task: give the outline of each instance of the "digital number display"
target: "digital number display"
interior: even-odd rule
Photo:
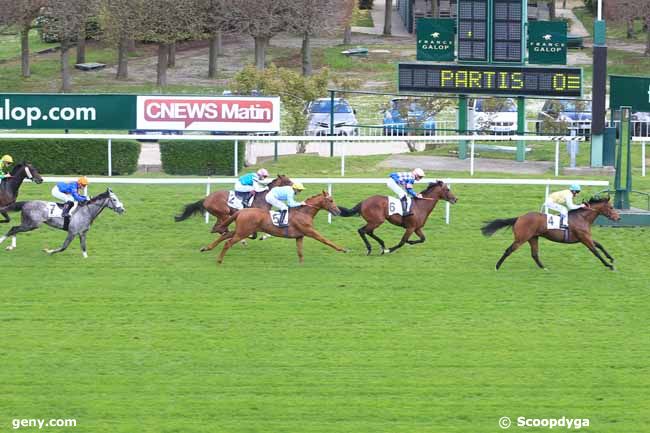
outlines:
[[[487,0],[459,0],[458,5],[458,59],[462,61],[487,61],[487,35],[488,27],[487,23],[488,11],[488,4]]]
[[[515,62],[520,63],[522,59],[522,4],[521,0],[493,0],[493,30],[492,37],[493,45],[492,60],[498,62]]]
[[[414,92],[471,94],[481,94],[513,96],[581,97],[582,93],[582,72],[581,68],[543,67],[487,66],[461,65],[400,63],[399,68],[399,92]]]

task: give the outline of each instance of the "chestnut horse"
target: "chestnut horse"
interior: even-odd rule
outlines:
[[[555,229],[548,230],[546,214],[537,212],[531,212],[516,218],[504,219],[496,219],[487,223],[481,230],[485,236],[492,236],[496,231],[512,225],[515,241],[509,246],[496,264],[496,270],[498,270],[506,258],[527,241],[530,245],[532,258],[540,268],[546,269],[538,257],[538,240],[540,236],[555,242],[573,244],[579,242],[583,244],[607,267],[614,271],[614,266],[604,260],[597,249],[601,250],[610,262],[614,263],[614,258],[608,253],[600,243],[592,239],[591,226],[599,215],[603,215],[608,218],[615,221],[620,219],[619,214],[614,210],[609,201],[609,197],[605,198],[593,197],[583,207],[569,212],[569,232],[565,234],[565,230]]]
[[[281,228],[274,225],[268,210],[253,208],[242,209],[226,219],[218,229],[222,235],[207,246],[202,248],[201,252],[212,250],[221,242],[227,239],[223,249],[217,259],[217,263],[221,264],[227,251],[236,243],[259,231],[265,232],[276,237],[295,238],[299,262],[303,264],[303,237],[307,236],[317,240],[340,252],[347,252],[347,250],[335,244],[324,237],[313,228],[313,220],[319,210],[324,209],[335,215],[339,215],[340,211],[333,199],[326,191],[304,200],[307,205],[289,209],[289,227]],[[233,221],[237,224],[234,231],[228,231],[228,227]]]
[[[204,199],[189,204],[184,207],[182,214],[174,217],[176,222],[182,221],[197,213],[201,213],[206,211],[217,218],[217,221],[210,232],[215,233],[219,233],[218,228],[222,222],[237,211],[237,209],[231,208],[227,203],[230,190],[220,190],[211,194]],[[268,211],[272,208],[265,200],[266,195],[270,189],[279,186],[289,186],[293,184],[289,177],[282,175],[278,175],[268,186],[267,190],[255,194],[251,207],[263,209]]]
[[[457,198],[452,194],[448,186],[441,181],[428,183],[427,188],[421,192],[422,198],[415,198],[411,209],[413,215],[403,217],[397,214],[389,215],[388,206],[389,206],[388,197],[379,195],[372,196],[361,202],[351,209],[340,207],[342,217],[348,217],[360,214],[365,220],[367,224],[357,230],[367,249],[367,255],[371,255],[372,247],[366,236],[367,235],[379,243],[382,250],[381,254],[394,252],[405,244],[418,244],[426,241],[422,230],[430,214],[440,199],[447,201],[453,204],[457,202]],[[387,220],[394,225],[404,227],[405,231],[399,243],[393,247],[386,249],[384,241],[374,234],[374,230]],[[415,232],[420,240],[412,241],[408,239]]]

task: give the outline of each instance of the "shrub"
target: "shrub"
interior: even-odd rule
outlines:
[[[65,175],[63,174],[71,174],[106,175],[108,170],[107,164],[108,158],[107,141],[94,139],[76,139],[72,140],[56,139],[41,140],[29,139],[0,139],[0,155],[11,154],[16,162],[25,160],[30,162],[42,173]],[[122,140],[112,140],[112,168],[113,174],[130,174],[136,171],[140,150],[140,144],[134,141]]]
[[[169,174],[184,175],[215,175],[228,176],[233,175],[234,143],[230,141],[220,141],[206,140],[194,141],[182,140],[166,140],[160,143],[160,148],[163,171]],[[238,170],[243,167],[245,155],[245,142],[240,142],[238,149]]]

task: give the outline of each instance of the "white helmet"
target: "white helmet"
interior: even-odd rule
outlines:
[[[421,178],[425,176],[425,175],[424,171],[420,168],[415,168],[412,172],[412,174],[416,177],[421,177]]]
[[[269,172],[264,168],[260,168],[257,172],[257,175],[260,177],[264,178],[269,176]]]

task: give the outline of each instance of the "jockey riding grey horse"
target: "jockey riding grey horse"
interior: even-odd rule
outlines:
[[[93,221],[97,218],[104,208],[111,209],[121,215],[125,210],[122,204],[115,193],[108,189],[107,191],[96,196],[80,205],[71,217],[65,241],[61,247],[53,250],[45,249],[45,253],[52,254],[64,251],[75,237],[79,235],[83,257],[88,258],[86,246],[86,235]],[[37,228],[43,223],[55,228],[63,230],[64,220],[60,215],[60,210],[55,215],[57,204],[43,201],[28,201],[16,203],[15,210],[21,210],[21,224],[10,229],[4,236],[0,237],[0,244],[10,237],[12,238],[12,245],[6,248],[9,251],[16,248],[16,234],[33,230]]]

